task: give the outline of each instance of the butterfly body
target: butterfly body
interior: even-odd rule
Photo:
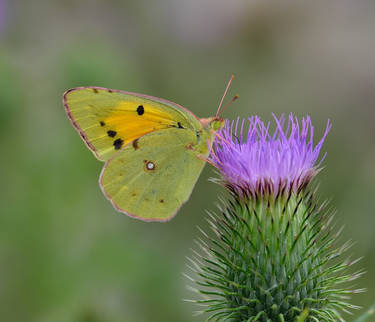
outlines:
[[[63,100],[67,115],[85,143],[98,159],[106,162],[100,176],[100,185],[104,193],[118,211],[145,221],[166,221],[173,217],[181,206],[188,198],[203,168],[216,132],[223,127],[224,121],[218,117],[200,119],[183,107],[169,101],[141,94],[98,87],[79,87],[65,91]]]

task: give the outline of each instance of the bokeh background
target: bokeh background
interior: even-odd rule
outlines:
[[[180,0],[148,1],[0,0],[0,140],[1,144],[0,271],[0,320],[7,322],[25,321],[54,322],[202,321],[203,317],[193,317],[194,306],[181,300],[195,296],[186,289],[187,280],[181,274],[187,272],[185,256],[190,255],[198,232],[196,225],[207,229],[205,209],[213,210],[222,189],[207,180],[215,173],[207,166],[190,200],[173,220],[167,224],[144,223],[116,213],[99,189],[98,178],[102,166],[86,148],[65,116],[60,96],[66,89],[77,86],[94,85],[139,92],[169,99],[187,107],[202,118],[214,114],[226,83],[232,73],[236,75],[229,97],[240,93],[240,98],[224,115],[229,119],[257,114],[265,120],[271,119],[271,113],[294,113],[300,117],[310,113],[318,136],[322,134],[328,118],[332,119],[333,127],[324,146],[328,154],[319,178],[321,198],[330,198],[337,211],[337,227],[345,225],[342,242],[350,238],[356,243],[351,252],[354,258],[364,256],[361,264],[368,272],[355,285],[368,288],[368,292],[354,297],[353,303],[367,307],[375,300],[375,171],[375,4],[373,0],[294,1],[256,1]]]

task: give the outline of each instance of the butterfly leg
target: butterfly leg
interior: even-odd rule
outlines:
[[[197,154],[196,156],[203,161],[208,163],[218,169],[217,165],[214,163],[209,159],[200,154]]]
[[[197,153],[195,154],[197,158],[203,161],[208,163],[216,168],[218,167],[211,161],[211,160],[200,153]],[[192,143],[191,143],[187,145],[186,148],[192,151],[196,152],[198,151],[194,148],[194,144]]]

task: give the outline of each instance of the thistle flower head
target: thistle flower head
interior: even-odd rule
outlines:
[[[291,191],[297,191],[307,185],[316,174],[324,157],[319,160],[320,151],[326,136],[331,128],[330,122],[328,121],[324,135],[314,147],[314,130],[309,115],[300,122],[291,113],[286,126],[284,126],[285,120],[283,116],[278,119],[274,114],[275,130],[271,134],[270,127],[270,122],[266,124],[257,116],[249,118],[247,125],[245,120],[227,121],[225,126],[221,133],[222,137],[215,142],[216,155],[212,155],[212,160],[222,174],[225,184],[239,193],[262,193],[270,192],[276,195],[282,190]]]

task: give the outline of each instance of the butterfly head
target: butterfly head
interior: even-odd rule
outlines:
[[[200,121],[202,128],[197,134],[198,139],[196,144],[195,149],[199,154],[204,155],[208,155],[214,141],[220,130],[224,127],[225,123],[224,119],[217,116],[213,117],[205,118],[200,119]]]
[[[221,118],[216,116],[217,117],[213,117],[200,119],[200,121],[204,129],[211,131],[212,130],[215,132],[219,131],[224,127],[225,123],[224,119]]]

